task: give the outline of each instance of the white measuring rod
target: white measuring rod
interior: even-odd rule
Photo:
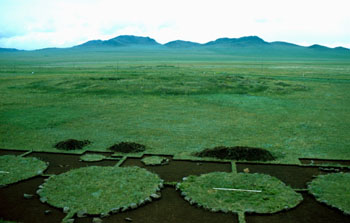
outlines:
[[[249,192],[254,192],[258,193],[263,191],[259,190],[252,190],[240,189],[226,188],[212,188],[215,190],[219,190],[230,191],[234,191]]]

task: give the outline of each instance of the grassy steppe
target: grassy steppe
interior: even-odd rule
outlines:
[[[350,59],[303,58],[241,57],[210,52],[182,51],[167,52],[159,51],[113,51],[43,50],[45,51],[0,53],[0,148],[21,149],[31,149],[37,151],[57,151],[52,147],[56,142],[72,138],[83,140],[87,139],[92,142],[86,149],[101,151],[120,141],[131,141],[146,145],[151,148],[148,152],[187,155],[200,150],[221,145],[258,147],[267,149],[277,156],[279,162],[295,163],[299,157],[350,159]]]

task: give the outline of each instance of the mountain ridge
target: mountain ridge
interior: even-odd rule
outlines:
[[[217,45],[236,46],[252,45],[266,44],[270,44],[269,43],[264,41],[264,40],[257,36],[243,36],[245,37],[235,38],[226,38],[228,37],[220,38],[216,39],[216,40],[205,43],[204,45],[209,46]]]
[[[173,40],[175,41],[171,41],[164,44],[163,45],[167,47],[176,48],[181,48],[198,47],[202,45],[202,44],[190,41],[178,40]]]
[[[91,40],[79,45],[72,47],[78,47],[105,46],[123,47],[128,46],[133,46],[137,45],[140,46],[144,45],[151,46],[162,45],[153,39],[149,37],[145,37],[129,35],[122,35],[106,40]]]
[[[106,40],[90,40],[78,45],[66,48],[48,48],[33,50],[27,50],[30,51],[61,49],[61,50],[68,49],[86,49],[109,48],[113,49],[122,47],[126,49],[129,47],[137,48],[138,47],[144,48],[175,49],[186,49],[190,48],[203,49],[233,51],[246,50],[252,53],[256,51],[275,51],[273,52],[291,50],[295,51],[299,50],[305,51],[343,53],[350,53],[350,49],[340,46],[332,48],[316,44],[309,46],[301,46],[293,43],[278,41],[268,42],[257,36],[245,36],[238,38],[231,38],[225,37],[204,43],[200,43],[182,40],[176,40],[168,42],[164,44],[159,43],[154,39],[148,37],[129,35],[122,35]],[[5,52],[24,51],[12,48],[0,48],[0,52]]]
[[[278,41],[268,42],[257,36],[245,36],[237,38],[233,38],[223,37],[203,44],[191,41],[182,40],[178,40],[170,41],[166,43],[162,44],[158,43],[155,39],[148,37],[128,35],[122,35],[106,40],[91,40],[79,45],[71,47],[73,48],[76,47],[109,47],[107,46],[116,47],[145,46],[154,46],[172,48],[182,48],[205,47],[241,47],[264,46],[279,46],[301,48],[307,48],[317,50],[339,50],[344,51],[348,50],[350,53],[350,49],[340,46],[334,48],[323,46],[318,44],[314,44],[310,46],[302,46],[292,43],[282,41]]]

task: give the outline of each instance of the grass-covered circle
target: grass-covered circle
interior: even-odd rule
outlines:
[[[286,209],[292,208],[299,204],[302,200],[302,196],[276,178],[262,174],[254,174],[214,172],[198,176],[190,176],[184,179],[184,181],[178,184],[177,188],[181,190],[183,195],[187,201],[215,212],[218,211],[240,213],[244,212],[257,213],[274,213]],[[228,190],[220,190],[223,189],[238,189],[238,191]],[[222,188],[220,189],[213,189],[215,188]]]
[[[32,157],[23,157],[11,155],[5,155],[0,157],[0,186],[2,186],[17,182],[23,180],[30,178],[34,176],[42,174],[45,169],[49,166],[44,162],[36,158]]]
[[[135,208],[151,200],[151,198],[163,186],[162,181],[157,175],[138,167],[106,167],[92,166],[72,170],[62,174],[50,177],[41,187],[38,192],[42,200],[53,206],[64,209],[65,212],[75,213],[98,214],[106,214],[110,212],[115,213],[119,211],[124,211],[130,208]]]
[[[319,202],[325,203],[331,206],[339,209],[345,213],[350,215],[350,173],[332,173],[334,174],[320,175],[309,184],[308,188],[310,193],[312,193]]]

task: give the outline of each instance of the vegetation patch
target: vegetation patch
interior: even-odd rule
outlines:
[[[26,179],[30,178],[34,176],[42,174],[43,172],[48,166],[45,162],[33,157],[23,157],[11,155],[0,156],[0,186],[2,186],[17,182]]]
[[[76,213],[81,216],[88,214],[105,216],[109,213],[115,213],[132,209],[151,201],[154,196],[160,197],[157,193],[163,185],[163,181],[157,175],[139,167],[106,167],[92,166],[83,168],[75,169],[59,175],[55,175],[49,178],[41,187],[37,192],[40,196],[41,201],[46,202],[53,206],[63,209],[67,214],[66,219],[70,218]]]
[[[0,223],[15,223],[17,222],[9,221],[8,221],[0,219]]]
[[[264,149],[259,148],[241,147],[242,146],[230,147],[221,146],[217,147],[208,149],[205,149],[202,151],[194,154],[197,156],[202,157],[211,157],[220,159],[235,160],[261,161],[268,161],[276,159],[271,155],[271,153],[270,152]]]
[[[84,154],[86,155],[82,155],[80,158],[80,160],[87,162],[93,162],[100,161],[106,158],[107,157],[101,154]]]
[[[98,78],[93,77],[89,78],[90,80],[105,81],[116,81],[123,80],[123,78],[115,77],[102,77]]]
[[[323,203],[325,203],[331,206],[339,209],[346,214],[350,215],[350,173],[331,173],[333,174],[320,175],[309,184],[308,188],[310,193],[314,195],[317,200]]]
[[[243,212],[256,213],[274,213],[286,209],[292,208],[299,204],[303,199],[301,195],[297,193],[278,179],[265,174],[245,174],[241,173],[237,174],[233,173],[215,172],[198,176],[190,176],[181,183],[177,184],[177,189],[181,190],[183,195],[188,202],[210,210],[214,212],[220,211],[224,212],[245,213]]]
[[[146,165],[164,165],[169,163],[169,159],[165,158],[166,157],[156,156],[149,156],[144,158],[140,161],[142,162]]]
[[[88,145],[92,143],[88,140],[82,140],[82,141],[74,139],[70,139],[63,141],[59,142],[53,146],[56,148],[62,150],[75,150],[84,149],[82,148]]]
[[[107,149],[111,150],[115,152],[128,153],[136,153],[145,151],[146,147],[145,145],[140,144],[133,142],[122,142],[113,145]]]

